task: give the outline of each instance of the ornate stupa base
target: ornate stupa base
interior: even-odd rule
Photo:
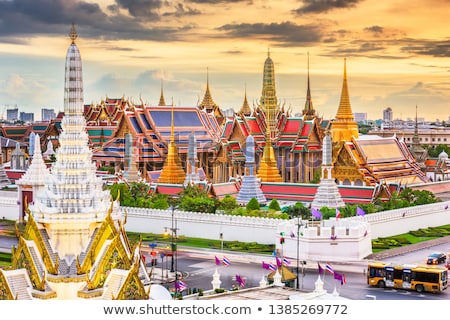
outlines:
[[[237,198],[237,202],[241,204],[247,204],[252,198],[256,198],[260,204],[266,204],[267,201],[260,187],[260,183],[259,179],[255,176],[242,176],[242,184]]]

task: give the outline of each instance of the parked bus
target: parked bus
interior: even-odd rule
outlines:
[[[383,288],[395,288],[409,290],[414,290],[418,292],[428,292],[439,293],[446,289],[448,284],[448,272],[447,268],[440,266],[416,265],[399,265],[380,262],[373,262],[368,265],[367,276],[367,281],[368,285]]]

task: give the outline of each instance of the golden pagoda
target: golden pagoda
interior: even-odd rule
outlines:
[[[271,132],[269,122],[270,115],[271,113],[269,108],[268,112],[268,116],[266,118],[266,125],[267,123],[266,132],[266,141],[258,172],[257,177],[261,179],[262,182],[281,182],[283,181],[278,169],[273,147],[271,143]]]
[[[275,85],[274,64],[270,56],[270,51],[268,51],[268,56],[265,61],[263,75],[263,85],[262,92],[260,100],[260,104],[265,114],[268,119],[268,124],[274,129],[276,125],[276,117],[279,111],[279,106],[277,100]]]
[[[331,125],[332,141],[336,142],[343,141],[352,141],[352,138],[359,138],[358,125],[354,120],[354,116],[351,107],[350,102],[347,82],[346,65],[346,59],[344,59],[344,73],[342,89],[339,107],[336,116]]]
[[[180,159],[178,156],[178,151],[177,147],[175,143],[174,126],[174,110],[173,103],[172,101],[171,124],[171,135],[169,144],[168,148],[168,152],[162,171],[158,180],[158,183],[179,184],[183,184],[185,180],[186,176],[185,172],[182,167]]]

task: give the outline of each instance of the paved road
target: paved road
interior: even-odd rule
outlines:
[[[417,251],[446,243],[450,243],[450,236],[445,236],[447,237],[443,237],[414,244],[406,246],[395,248],[372,254],[366,259],[373,260],[381,260],[411,252]]]

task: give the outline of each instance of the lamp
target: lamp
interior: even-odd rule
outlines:
[[[297,291],[299,288],[299,243],[300,233],[300,229],[303,225],[302,221],[300,219],[300,215],[301,214],[297,215],[297,259],[296,272],[297,276],[296,287]],[[302,263],[302,288],[303,286],[303,276],[304,272],[303,267],[303,260]]]

